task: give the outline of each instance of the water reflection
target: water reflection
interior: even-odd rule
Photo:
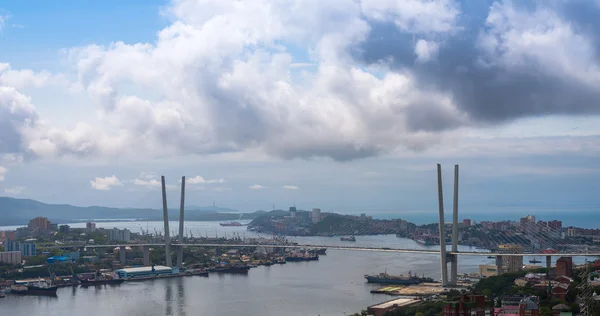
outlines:
[[[186,281],[182,278],[178,278],[180,279],[177,279],[177,288],[178,300],[177,304],[178,308],[179,316],[186,316],[187,314],[185,310],[186,303],[185,288],[183,282]]]
[[[165,295],[166,308],[165,315],[172,315],[172,285],[170,281],[172,281],[172,279],[169,279],[168,285],[166,286]]]

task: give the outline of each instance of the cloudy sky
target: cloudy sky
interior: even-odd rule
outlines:
[[[217,0],[45,1],[6,1],[0,4],[0,195],[36,199],[44,202],[127,207],[160,207],[160,175],[166,175],[171,199],[175,205],[179,177],[188,176],[188,204],[226,206],[246,211],[296,206],[344,212],[375,211],[434,211],[436,207],[436,163],[443,163],[446,197],[450,203],[453,164],[461,165],[461,205],[465,210],[483,211],[492,206],[575,209],[600,205],[598,155],[600,151],[600,1],[318,0],[270,0],[226,1]]]

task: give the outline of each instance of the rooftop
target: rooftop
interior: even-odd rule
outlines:
[[[404,298],[398,298],[400,299],[396,299],[381,303],[376,305],[370,306],[370,308],[383,309],[391,307],[395,305],[399,306],[403,306],[410,305],[421,301],[419,300]]]
[[[119,272],[119,271],[128,273],[143,272],[148,272],[152,271],[152,267],[150,266],[143,266],[145,267],[125,268],[116,270],[115,272]],[[172,268],[165,266],[154,266],[155,271],[159,271],[172,270]]]

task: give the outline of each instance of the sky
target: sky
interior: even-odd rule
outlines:
[[[165,175],[171,203],[176,203],[181,176],[187,176],[187,204],[202,206],[214,204],[246,211],[296,206],[342,212],[434,212],[437,207],[436,163],[442,163],[445,204],[451,207],[453,166],[460,164],[460,209],[473,212],[500,207],[576,210],[599,205],[600,96],[600,1],[325,0],[233,1],[202,0],[58,1],[0,1],[0,195],[85,206],[144,207],[160,208],[160,175]]]

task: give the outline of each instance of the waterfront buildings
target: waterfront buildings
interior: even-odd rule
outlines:
[[[128,229],[124,229],[112,228],[114,229],[107,230],[107,234],[108,240],[114,241],[118,241],[129,242],[130,240],[130,232]]]
[[[49,230],[51,226],[51,222],[45,217],[37,217],[35,218],[30,220],[28,226],[30,230]]]
[[[321,210],[318,208],[313,208],[312,211],[312,223],[314,224],[318,223],[321,219]]]
[[[16,231],[0,231],[0,241],[10,240],[14,240],[17,238],[16,235]]]
[[[556,262],[556,275],[559,276],[563,276],[572,277],[573,275],[573,262],[571,257],[560,257]]]
[[[21,251],[3,251],[5,252],[0,252],[0,262],[3,263],[11,264],[16,265],[20,264],[22,260],[22,256]]]
[[[86,232],[91,233],[91,232],[95,232],[96,230],[96,223],[92,222],[87,222],[86,225]]]
[[[483,277],[488,277],[495,276],[498,274],[498,270],[496,265],[479,265],[479,274]]]
[[[10,240],[5,242],[4,247],[5,247],[5,251],[9,252],[20,251],[23,257],[24,256],[36,256],[36,245],[35,243],[27,242],[19,242]]]
[[[69,234],[70,230],[70,226],[68,225],[60,225],[59,228],[59,232],[65,234]]]
[[[489,314],[489,310],[487,312],[486,299],[485,295],[465,295],[461,297],[456,301],[448,302],[443,308],[442,316],[486,316],[486,313]]]

